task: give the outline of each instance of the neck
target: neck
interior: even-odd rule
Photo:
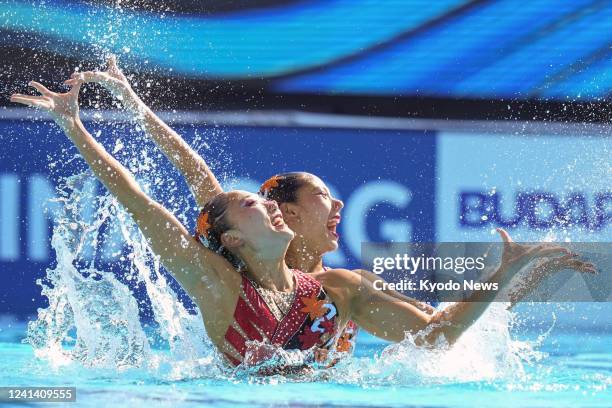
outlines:
[[[294,288],[293,274],[289,267],[285,264],[284,255],[283,257],[271,259],[259,259],[255,258],[251,259],[245,259],[245,261],[250,278],[256,281],[261,287],[278,291],[292,291]]]
[[[311,273],[323,271],[322,255],[313,255],[314,251],[309,250],[305,244],[301,236],[296,236],[292,241],[289,246],[285,260],[286,262],[291,268],[298,269],[306,273]]]

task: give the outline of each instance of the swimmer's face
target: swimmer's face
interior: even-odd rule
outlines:
[[[296,202],[280,205],[284,212],[285,218],[291,229],[302,238],[310,250],[321,254],[338,249],[339,236],[336,230],[341,218],[340,212],[343,207],[343,202],[333,197],[329,189],[322,180],[313,175],[308,175],[306,182],[296,191]]]
[[[263,255],[268,254],[275,254],[279,248],[284,250],[295,234],[285,222],[276,202],[270,200],[266,200],[258,195],[244,191],[233,191],[228,193],[229,199],[225,216],[231,228],[222,234],[222,242],[226,247],[236,249],[246,246]]]

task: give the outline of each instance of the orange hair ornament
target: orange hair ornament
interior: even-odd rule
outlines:
[[[283,178],[280,176],[274,176],[272,177],[266,181],[265,181],[261,187],[261,191],[264,193],[268,193],[270,189],[275,188],[279,186],[279,181]]]
[[[209,216],[208,212],[202,212],[198,217],[197,221],[196,230],[196,234],[208,238],[209,229],[211,228],[211,224],[208,222],[209,218]]]

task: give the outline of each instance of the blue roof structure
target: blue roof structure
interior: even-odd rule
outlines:
[[[83,58],[79,53],[85,46],[99,53],[114,52],[132,69],[194,79],[222,81],[264,80],[268,91],[276,93],[299,93],[414,97],[578,101],[601,101],[609,98],[612,92],[612,2],[587,0],[558,1],[536,0],[529,2],[513,0],[468,1],[464,0],[320,0],[298,1],[212,14],[159,12],[94,5],[87,2],[62,0],[58,2],[36,3],[10,1],[0,4],[0,44],[16,46],[33,37],[39,50],[73,58]]]

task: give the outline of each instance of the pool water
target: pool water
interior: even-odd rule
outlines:
[[[48,359],[37,358],[31,345],[22,343],[26,330],[25,322],[4,321],[0,326],[0,386],[77,386],[77,402],[51,405],[77,407],[126,406],[131,408],[156,406],[186,407],[207,406],[230,407],[242,406],[257,407],[281,406],[318,407],[328,406],[367,407],[371,406],[468,407],[480,406],[493,407],[536,407],[567,406],[612,407],[612,334],[608,331],[594,331],[553,329],[534,350],[516,368],[505,364],[506,372],[500,376],[490,375],[488,369],[499,370],[499,366],[486,367],[486,361],[472,365],[456,362],[465,371],[444,375],[444,361],[438,360],[439,375],[430,374],[427,370],[437,371],[435,366],[422,370],[417,366],[389,364],[386,358],[410,358],[388,344],[364,333],[360,334],[355,356],[335,369],[321,370],[309,375],[290,378],[280,376],[258,377],[207,369],[194,372],[194,367],[212,365],[208,360],[192,362],[184,366],[185,376],[175,374],[182,366],[159,367],[154,371],[147,369],[105,369],[84,367],[79,363],[57,364]],[[541,337],[540,332],[526,331],[519,336],[526,340]],[[449,367],[454,366],[453,356],[448,354]],[[418,364],[423,365],[421,356],[414,356]],[[411,368],[419,373],[409,373]]]
[[[65,204],[57,208],[51,241],[55,259],[38,284],[49,305],[28,322],[0,317],[0,386],[73,386],[77,388],[77,402],[52,406],[89,407],[124,406],[131,407],[266,407],[270,406],[329,407],[413,406],[424,407],[538,407],[565,406],[612,407],[612,303],[528,305],[519,314],[509,313],[504,304],[494,303],[450,350],[417,348],[410,337],[398,344],[390,344],[363,333],[358,334],[356,354],[330,369],[319,369],[293,376],[257,376],[219,366],[199,315],[182,302],[177,289],[162,268],[139,231],[111,197],[104,196],[90,215],[85,214],[78,203],[88,189],[89,174],[69,176],[62,190]],[[101,239],[112,231],[104,225],[115,225],[124,245],[112,267],[87,261],[87,251],[92,251],[91,259],[98,260]]]

